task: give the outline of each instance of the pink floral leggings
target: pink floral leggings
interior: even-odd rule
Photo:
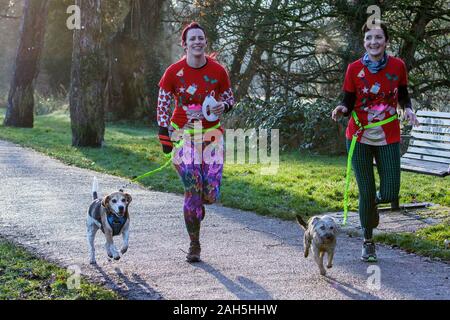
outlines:
[[[223,139],[221,135],[220,138],[213,142],[201,142],[187,141],[183,145],[175,150],[173,162],[183,184],[185,192],[184,211],[185,224],[191,241],[199,241],[200,233],[200,225],[205,215],[205,204],[211,204],[217,201],[220,196],[220,186],[222,178],[223,166]]]

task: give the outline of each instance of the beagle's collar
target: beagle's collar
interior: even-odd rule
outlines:
[[[113,231],[113,236],[119,235],[121,231],[127,220],[125,216],[121,217],[118,217],[118,216],[114,214],[115,215],[107,215],[107,220],[109,224]]]
[[[126,216],[121,216],[123,217],[118,216],[117,214],[108,208],[104,207],[106,211],[107,216],[106,216],[108,223],[112,229],[113,231],[113,236],[119,235],[126,222],[127,218]],[[102,230],[104,233],[103,227],[102,225]]]

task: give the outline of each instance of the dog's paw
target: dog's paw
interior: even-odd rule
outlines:
[[[309,254],[309,252],[304,252],[304,257],[307,258]]]
[[[128,248],[129,247],[122,247],[120,252],[122,253],[120,254],[125,254],[127,252]]]
[[[116,250],[115,247],[113,251],[112,249],[113,259],[117,261],[118,260],[120,259],[120,255],[118,251],[117,252],[117,248]]]
[[[105,246],[106,252],[109,258],[113,258],[113,255],[111,250],[108,244],[105,244]]]

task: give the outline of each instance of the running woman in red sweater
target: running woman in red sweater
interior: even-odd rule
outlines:
[[[333,110],[332,117],[335,121],[343,114],[350,117],[346,132],[347,148],[351,151],[351,141],[354,136],[357,138],[352,159],[352,164],[356,177],[359,190],[359,214],[364,236],[361,259],[367,262],[377,262],[376,250],[373,238],[373,229],[378,226],[379,218],[377,207],[379,203],[398,202],[400,183],[400,127],[397,115],[397,103],[404,110],[406,119],[416,126],[417,121],[407,89],[408,79],[405,63],[400,59],[386,54],[386,48],[389,38],[387,27],[382,22],[378,28],[369,28],[367,22],[363,27],[365,55],[348,66],[343,86],[344,94],[343,102]],[[380,191],[376,192],[373,163],[375,157],[380,178]]]
[[[223,167],[223,129],[220,124],[220,119],[211,119],[211,115],[219,117],[224,113],[231,110],[234,100],[228,73],[214,58],[205,54],[207,40],[204,29],[197,22],[192,22],[182,31],[182,45],[186,53],[186,57],[168,67],[159,83],[160,89],[157,110],[157,119],[159,127],[159,136],[164,154],[174,153],[173,163],[185,188],[184,214],[185,222],[190,239],[190,247],[186,258],[188,262],[200,262],[200,225],[205,215],[205,204],[215,203],[219,198]],[[188,139],[180,137],[180,131],[192,133],[200,127],[203,139],[199,142],[194,139]],[[202,109],[205,99],[212,99],[218,101],[205,114]],[[172,97],[176,103],[173,115],[169,114]]]

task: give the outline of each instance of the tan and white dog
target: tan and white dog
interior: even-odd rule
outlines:
[[[314,255],[314,258],[319,268],[321,275],[326,275],[326,271],[323,265],[323,256],[327,252],[328,260],[327,268],[331,268],[333,260],[336,243],[336,237],[339,231],[335,220],[331,217],[326,215],[321,217],[315,216],[310,218],[307,225],[298,214],[296,218],[301,227],[305,230],[304,235],[304,254],[305,258],[308,257],[310,247],[312,247],[312,251]]]
[[[130,195],[121,191],[112,193],[100,199],[98,197],[98,183],[96,178],[94,177],[92,188],[93,201],[89,207],[86,225],[87,227],[87,235],[91,264],[96,264],[94,242],[97,231],[101,229],[105,235],[106,240],[105,247],[108,256],[116,260],[120,260],[120,255],[113,242],[113,237],[122,234],[123,238],[123,245],[120,251],[123,255],[128,250],[129,230],[130,221],[128,207],[133,198]]]

